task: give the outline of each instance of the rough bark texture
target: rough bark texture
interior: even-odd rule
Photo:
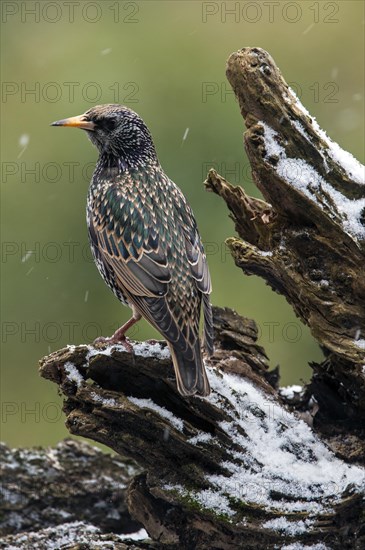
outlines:
[[[242,187],[234,187],[212,169],[208,175],[205,187],[221,196],[226,202],[240,237],[226,240],[235,262],[246,274],[262,276],[274,290],[285,296],[297,315],[308,325],[327,356],[323,364],[312,364],[314,372],[310,391],[317,399],[319,406],[317,425],[322,421],[324,430],[328,431],[328,424],[333,421],[332,432],[360,434],[363,440],[365,421],[365,376],[362,368],[365,363],[365,279],[364,275],[365,255],[365,242],[362,235],[358,236],[347,230],[352,217],[341,210],[341,204],[349,198],[363,211],[359,215],[359,225],[365,227],[365,184],[352,177],[332,152],[331,143],[290,90],[270,55],[260,48],[246,48],[230,56],[227,66],[227,77],[236,95],[247,129],[244,136],[245,148],[252,167],[253,179],[267,202],[247,196]],[[273,131],[279,150],[272,152],[268,146],[264,125]],[[278,170],[282,155],[293,162],[286,164],[285,172]],[[309,173],[315,177],[307,183]]]
[[[327,541],[331,548],[360,548],[365,542],[362,494],[348,483],[325,496],[320,490],[306,496],[304,504],[292,489],[296,482],[288,471],[288,479],[271,487],[268,492],[272,506],[256,496],[265,480],[257,479],[247,493],[244,486],[232,487],[230,480],[235,467],[259,477],[264,465],[259,464],[251,434],[261,430],[263,438],[267,437],[267,454],[276,436],[281,447],[286,446],[294,469],[302,464],[304,454],[309,457],[308,464],[316,461],[316,450],[306,438],[298,446],[296,430],[303,429],[302,421],[293,416],[287,417],[268,372],[267,357],[257,342],[257,330],[253,321],[241,317],[227,309],[214,308],[216,347],[209,372],[214,394],[209,398],[182,398],[177,391],[170,359],[164,355],[164,343],[152,345],[135,345],[134,355],[116,346],[110,348],[83,346],[65,348],[43,359],[41,363],[41,375],[57,384],[65,397],[64,406],[67,427],[73,433],[104,443],[120,454],[134,459],[146,471],[133,479],[128,490],[127,500],[130,513],[138,521],[142,523],[152,539],[162,547],[181,548],[227,549],[246,548],[272,548],[285,542],[301,541],[308,543]],[[264,525],[277,517],[291,526],[294,533]],[[237,380],[245,384],[244,389],[233,386]],[[277,407],[276,418],[271,418],[272,407]],[[300,505],[297,511],[292,506],[297,499]],[[284,443],[279,440],[283,434],[288,434]],[[321,510],[324,500],[329,505]],[[251,433],[252,422],[257,423]],[[260,393],[250,394],[251,389]]]
[[[53,449],[25,449],[11,450],[4,445],[0,446],[0,458],[2,466],[2,493],[0,529],[0,535],[10,534],[18,531],[35,530],[51,527],[66,521],[88,521],[103,530],[124,533],[136,531],[142,527],[130,517],[125,501],[125,494],[128,483],[138,471],[135,464],[119,457],[106,455],[96,448],[70,439],[63,442]]]
[[[7,550],[71,550],[158,550],[159,546],[152,542],[144,541],[133,542],[132,540],[121,540],[121,537],[112,533],[102,533],[92,525],[79,522],[61,524],[54,528],[43,529],[35,531],[6,536],[0,540],[0,548]]]
[[[60,443],[54,448],[10,449],[2,443],[0,447],[1,476],[0,521],[0,548],[38,548],[42,549],[61,548],[78,548],[77,544],[83,542],[82,548],[100,548],[100,542],[103,548],[116,548],[120,549],[133,548],[153,548],[152,543],[135,543],[121,540],[121,534],[126,535],[139,531],[143,526],[131,517],[128,511],[126,500],[127,485],[140,470],[135,463],[125,458],[105,454],[98,449],[80,441],[68,439]]]

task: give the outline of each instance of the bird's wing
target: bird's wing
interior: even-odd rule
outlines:
[[[128,296],[130,302],[135,305],[142,315],[170,342],[180,350],[193,358],[195,344],[199,336],[199,325],[201,298],[201,292],[210,292],[210,281],[205,258],[196,225],[190,209],[186,211],[186,201],[176,204],[176,196],[151,197],[142,185],[129,191],[127,186],[119,185],[111,185],[94,203],[89,218],[89,235],[107,270],[112,271],[114,280]]]
[[[176,188],[178,196],[176,202],[179,206],[179,211],[182,212],[182,223],[185,239],[186,252],[192,275],[196,282],[198,289],[202,293],[204,318],[204,345],[209,355],[213,354],[213,341],[214,337],[213,330],[213,320],[212,309],[209,296],[212,290],[211,280],[207,260],[194,217],[191,209],[184,196],[178,188]]]
[[[167,290],[167,283],[172,279],[166,257],[160,245],[160,238],[149,209],[143,209],[139,203],[139,197],[130,197],[122,192],[118,186],[110,186],[93,204],[93,208],[89,220],[89,236],[99,253],[104,264],[111,269],[116,280],[131,294],[152,297],[163,296]]]
[[[184,234],[187,257],[192,275],[196,281],[199,290],[204,294],[210,294],[212,289],[210,275],[208,267],[207,260],[194,216],[192,211],[184,196],[178,188],[176,188],[177,193],[176,201],[178,210],[181,217],[182,227]]]

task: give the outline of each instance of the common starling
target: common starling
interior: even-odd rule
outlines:
[[[212,310],[210,302],[211,282],[206,257],[193,213],[182,192],[165,174],[158,160],[151,134],[142,119],[129,108],[116,104],[95,106],[81,115],[54,122],[52,126],[69,126],[83,129],[100,153],[91,181],[87,201],[87,219],[89,239],[95,262],[103,279],[121,302],[132,309],[133,317],[116,331],[111,338],[101,338],[102,341],[113,343],[125,341],[125,332],[143,316],[166,339],[171,353],[179,392],[183,395],[199,394],[205,396],[211,392],[202,358],[199,331],[201,307],[204,313],[204,344],[209,355],[213,352]]]

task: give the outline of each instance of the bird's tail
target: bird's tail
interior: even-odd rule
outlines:
[[[206,396],[210,394],[210,387],[203,361],[200,346],[199,338],[196,342],[194,349],[194,359],[187,358],[186,354],[180,350],[172,348],[174,347],[169,342],[169,345],[175,372],[178,390],[181,395],[187,396],[197,393],[203,396]]]

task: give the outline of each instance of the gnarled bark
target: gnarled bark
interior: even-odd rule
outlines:
[[[362,429],[365,424],[365,281],[365,192],[364,169],[353,157],[331,141],[300,103],[285,81],[270,55],[260,48],[245,48],[230,56],[227,66],[227,77],[236,95],[247,128],[244,137],[246,151],[251,164],[254,181],[264,196],[264,201],[247,196],[241,187],[234,187],[212,169],[208,175],[205,187],[221,196],[227,204],[239,236],[226,239],[235,262],[247,275],[259,275],[276,291],[284,296],[292,306],[295,312],[310,328],[313,335],[325,350],[326,360],[321,364],[312,364],[314,372],[310,390],[320,404],[317,425],[321,419],[326,424],[333,420],[332,432],[342,431],[364,435]]]
[[[307,544],[326,540],[332,549],[364,544],[363,494],[365,481],[364,471],[356,465],[349,466],[334,456],[313,434],[307,425],[283,406],[275,388],[271,385],[265,353],[257,343],[257,330],[254,323],[227,309],[214,308],[214,322],[216,334],[216,351],[207,369],[213,392],[209,398],[183,398],[177,391],[171,362],[164,343],[135,344],[132,355],[120,346],[107,347],[73,346],[52,354],[41,361],[41,375],[58,384],[65,398],[66,425],[71,432],[104,443],[120,454],[134,459],[144,470],[129,486],[127,499],[130,513],[143,525],[153,540],[164,546],[175,548],[257,548],[258,542],[264,548],[275,548],[278,544],[300,541]]]
[[[126,495],[128,484],[139,471],[135,463],[125,458],[108,455],[84,442],[69,439],[59,443],[55,448],[10,449],[4,444],[0,444],[1,478],[0,507],[0,548],[17,548],[26,550],[33,548],[48,550],[50,548],[75,548],[78,543],[84,548],[110,548],[123,549],[153,548],[153,542],[133,542],[127,538],[142,529],[142,525],[130,516],[127,506]]]

